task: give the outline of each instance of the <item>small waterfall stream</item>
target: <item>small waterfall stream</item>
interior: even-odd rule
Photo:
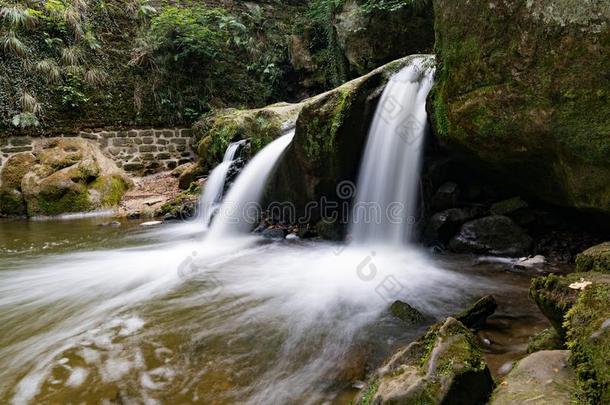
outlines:
[[[240,140],[229,145],[225,153],[223,160],[210,174],[205,184],[204,191],[199,203],[199,211],[198,220],[203,221],[205,229],[208,229],[212,219],[219,206],[223,196],[223,191],[228,172],[235,159],[237,152],[248,140]]]
[[[419,183],[421,159],[427,125],[426,98],[433,84],[433,57],[429,56],[417,57],[390,80],[383,93],[370,129],[358,181],[350,233],[354,242],[361,244],[378,244],[389,245],[406,243],[410,238],[417,206],[417,192]]]
[[[209,231],[208,238],[215,239],[226,237],[230,237],[249,232],[257,219],[260,211],[259,201],[262,196],[268,178],[286,149],[292,141],[295,131],[291,130],[262,149],[244,168],[227,194],[218,210],[217,215]]]

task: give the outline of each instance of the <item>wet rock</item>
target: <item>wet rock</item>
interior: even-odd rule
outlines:
[[[493,255],[517,257],[526,255],[532,244],[532,238],[527,235],[524,230],[514,223],[510,218],[503,216],[489,216],[465,223],[459,232],[450,242],[450,246],[453,251],[460,253],[489,253]]]
[[[560,350],[564,348],[564,345],[562,339],[554,328],[550,328],[544,330],[537,334],[531,337],[528,342],[527,353],[533,353],[538,351],[547,350]]]
[[[425,317],[419,311],[403,301],[397,300],[390,305],[390,311],[394,316],[403,321],[412,324],[416,324],[421,323],[425,321]]]
[[[512,198],[495,203],[491,206],[490,211],[493,215],[501,215],[510,216],[509,214],[513,213],[523,208],[528,207],[528,204],[519,197],[514,197]]]
[[[480,329],[485,323],[488,317],[492,315],[497,308],[497,303],[495,299],[491,294],[478,300],[469,308],[454,317],[470,329]]]
[[[572,403],[577,387],[575,374],[568,364],[569,351],[559,350],[541,351],[531,354],[517,363],[506,377],[498,386],[494,392],[490,404],[494,405],[507,405],[531,403],[560,404],[567,404]]]
[[[262,232],[262,236],[265,238],[270,239],[278,239],[276,240],[284,239],[286,235],[287,231],[283,228],[273,227],[269,227]]]
[[[431,208],[433,212],[440,211],[455,207],[459,204],[460,191],[459,187],[456,183],[452,182],[449,182],[442,184],[433,196],[431,200]]]
[[[427,223],[424,233],[424,239],[430,243],[435,242],[447,243],[456,233],[464,223],[474,219],[481,214],[481,210],[476,207],[470,207],[468,208],[453,208],[434,214]]]
[[[183,190],[187,190],[191,185],[199,177],[203,175],[203,171],[201,165],[198,163],[188,163],[177,167],[177,168],[172,171],[172,175],[178,177],[179,181],[179,188]]]
[[[540,254],[535,256],[525,257],[517,260],[513,265],[514,268],[520,269],[524,269],[541,268],[547,264],[546,258]]]
[[[449,403],[459,405],[480,404],[485,403],[493,388],[493,380],[480,350],[476,344],[476,338],[467,328],[454,318],[449,318],[443,322],[435,325],[421,338],[396,352],[372,377],[367,387],[360,395],[357,404],[414,404],[427,403],[434,404]]]
[[[293,241],[300,240],[300,238],[297,234],[293,233],[289,233],[291,234],[286,235],[285,239],[288,240]]]
[[[590,271],[601,272],[606,272],[610,273],[610,242],[606,242],[592,247],[579,254],[576,259],[576,268],[578,272],[586,272]]]

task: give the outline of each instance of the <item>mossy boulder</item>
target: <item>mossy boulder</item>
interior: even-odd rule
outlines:
[[[350,65],[351,70],[360,76],[384,64],[404,56],[419,53],[427,53],[431,51],[434,45],[434,22],[432,6],[429,2],[404,2],[400,4],[395,3],[392,7],[380,4],[375,6],[368,0],[348,0],[343,2],[335,13],[333,21],[333,25],[336,32],[338,44]]]
[[[36,159],[34,155],[30,153],[20,153],[10,157],[4,165],[0,174],[0,215],[21,216],[26,214],[26,209],[25,202],[22,195],[21,184],[23,178],[33,165]]]
[[[435,325],[421,338],[395,353],[372,377],[369,384],[357,400],[357,404],[440,404],[445,403],[458,404],[484,404],[492,391],[494,385],[490,372],[476,343],[476,338],[467,328],[454,318],[449,318],[445,321]]]
[[[569,0],[510,0],[495,2],[480,0],[461,2],[450,0],[434,0],[438,68],[436,85],[431,93],[432,125],[440,139],[467,158],[472,165],[500,176],[528,194],[553,204],[610,213],[610,82],[607,78],[610,66],[610,3],[606,0],[577,1]]]
[[[203,116],[194,126],[195,134],[198,140],[197,150],[200,160],[200,167],[205,171],[209,171],[222,161],[225,151],[230,143],[244,139],[250,139],[251,153],[255,154],[267,144],[278,137],[285,131],[294,125],[298,114],[303,105],[299,104],[279,103],[259,109],[248,110],[230,109],[220,110]]]
[[[579,254],[576,259],[576,263],[577,271],[582,272],[592,271],[599,272],[606,272],[610,273],[610,242],[606,242],[592,247]]]
[[[610,278],[605,278],[605,282],[595,282],[583,290],[576,303],[567,313],[565,319],[565,326],[567,330],[567,346],[571,351],[570,362],[576,371],[580,387],[584,393],[583,397],[589,404],[610,404]]]
[[[286,151],[274,177],[267,198],[276,201],[291,201],[294,205],[298,216],[306,215],[309,222],[314,223],[321,218],[320,206],[323,201],[340,206],[351,198],[338,190],[338,186],[347,181],[355,182],[369,127],[382,92],[389,79],[398,71],[410,63],[413,57],[406,57],[382,66],[366,75],[351,81],[335,89],[304,101],[296,123],[296,132],[292,144]],[[312,202],[321,203],[312,207]]]
[[[563,277],[552,275],[535,279],[530,290],[530,295],[549,319],[571,352],[570,363],[575,370],[582,397],[579,403],[601,404],[610,402],[610,274],[592,272],[571,274]]]
[[[122,196],[131,184],[125,174],[117,168],[113,161],[103,155],[96,144],[82,139],[40,139],[35,142],[33,153],[15,155],[7,161],[2,172],[2,182],[0,194],[0,212],[9,215],[47,216],[75,212],[80,212],[117,206]]]
[[[485,323],[488,317],[493,315],[498,306],[495,299],[492,295],[488,295],[479,299],[468,308],[454,317],[469,329],[480,329]]]
[[[564,350],[555,350],[551,351],[540,351],[530,355],[519,361],[494,392],[489,405],[506,405],[530,403],[535,404],[567,404],[574,403],[578,391],[575,374],[568,364],[569,351]]]
[[[397,318],[401,320],[410,324],[419,324],[425,321],[425,316],[420,312],[407,303],[399,300],[396,300],[391,304],[390,309],[391,314]]]

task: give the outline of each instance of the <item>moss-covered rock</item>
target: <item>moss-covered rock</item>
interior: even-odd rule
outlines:
[[[508,375],[497,387],[490,402],[491,405],[506,405],[530,403],[535,404],[571,404],[576,400],[577,386],[574,372],[568,365],[569,351],[554,350],[552,351],[540,351],[530,355],[518,362]]]
[[[390,307],[390,311],[392,315],[401,320],[408,323],[412,324],[416,324],[424,322],[425,318],[423,314],[409,304],[399,300],[397,300],[392,303]]]
[[[599,272],[610,272],[610,242],[606,242],[592,247],[579,254],[576,259],[576,263],[577,271],[582,272],[592,271]]]
[[[390,6],[368,0],[348,0],[343,2],[335,14],[333,23],[337,36],[338,43],[355,74],[363,75],[376,68],[395,59],[408,55],[419,53],[427,53],[432,50],[434,42],[434,34],[433,11],[430,3],[414,2],[395,2]]]
[[[584,289],[576,303],[569,311],[566,316],[565,325],[567,329],[567,345],[571,352],[570,362],[575,368],[580,386],[584,393],[583,397],[589,404],[610,404],[610,278],[605,278],[606,282],[596,282]]]
[[[33,153],[15,155],[7,161],[2,172],[2,182],[0,193],[0,213],[11,215],[46,216],[74,212],[80,212],[117,206],[122,196],[129,187],[131,183],[124,173],[118,169],[113,161],[103,155],[96,144],[80,139],[58,138],[54,139],[43,139],[35,141]]]
[[[439,404],[443,403],[460,404],[484,404],[493,389],[493,380],[480,350],[477,346],[475,337],[463,324],[451,317],[445,321],[435,325],[422,337],[396,353],[374,374],[368,386],[362,393],[358,400],[357,404]]]
[[[464,154],[471,163],[500,175],[526,192],[550,203],[610,213],[610,101],[610,80],[605,80],[610,64],[610,3],[604,0],[581,2],[570,0],[510,0],[498,2],[479,0],[460,2],[449,0],[434,0],[436,23],[436,50],[439,66],[436,85],[431,94],[432,118],[436,134],[445,142]]]
[[[494,313],[498,306],[496,301],[492,294],[479,299],[473,304],[471,306],[454,317],[469,329],[480,329],[485,323],[488,317],[490,317]]]
[[[230,109],[222,110],[203,116],[194,126],[196,135],[199,140],[197,149],[200,160],[200,167],[205,171],[209,171],[222,161],[226,149],[230,143],[244,139],[251,139],[251,153],[255,154],[267,144],[279,136],[286,130],[295,124],[297,116],[303,105],[299,104],[278,103],[261,109],[247,110]]]
[[[610,402],[610,274],[589,272],[587,273],[576,273],[561,277],[553,275],[535,279],[530,290],[530,295],[557,330],[571,352],[570,363],[576,371],[578,382],[583,394],[578,403],[602,404]]]
[[[560,350],[564,348],[564,344],[561,338],[557,332],[555,328],[549,328],[543,330],[539,333],[531,337],[528,342],[527,353],[533,353],[538,351],[547,350]]]
[[[26,214],[26,206],[21,191],[21,182],[26,173],[30,170],[36,159],[32,153],[20,153],[10,157],[5,164],[0,172],[0,215],[21,216]]]

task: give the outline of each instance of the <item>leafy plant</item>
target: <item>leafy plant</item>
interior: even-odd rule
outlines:
[[[10,30],[2,39],[2,47],[5,53],[14,55],[21,58],[25,58],[28,50],[27,46],[25,44],[17,35],[14,30]]]
[[[33,127],[37,127],[41,124],[38,118],[35,114],[29,113],[21,113],[16,115],[12,119],[12,124],[16,127],[24,128]]]
[[[0,18],[9,26],[13,29],[17,29],[22,28],[29,29],[34,28],[37,24],[37,18],[31,9],[26,8],[22,5],[18,4],[13,4],[13,5],[2,7],[0,10]]]

